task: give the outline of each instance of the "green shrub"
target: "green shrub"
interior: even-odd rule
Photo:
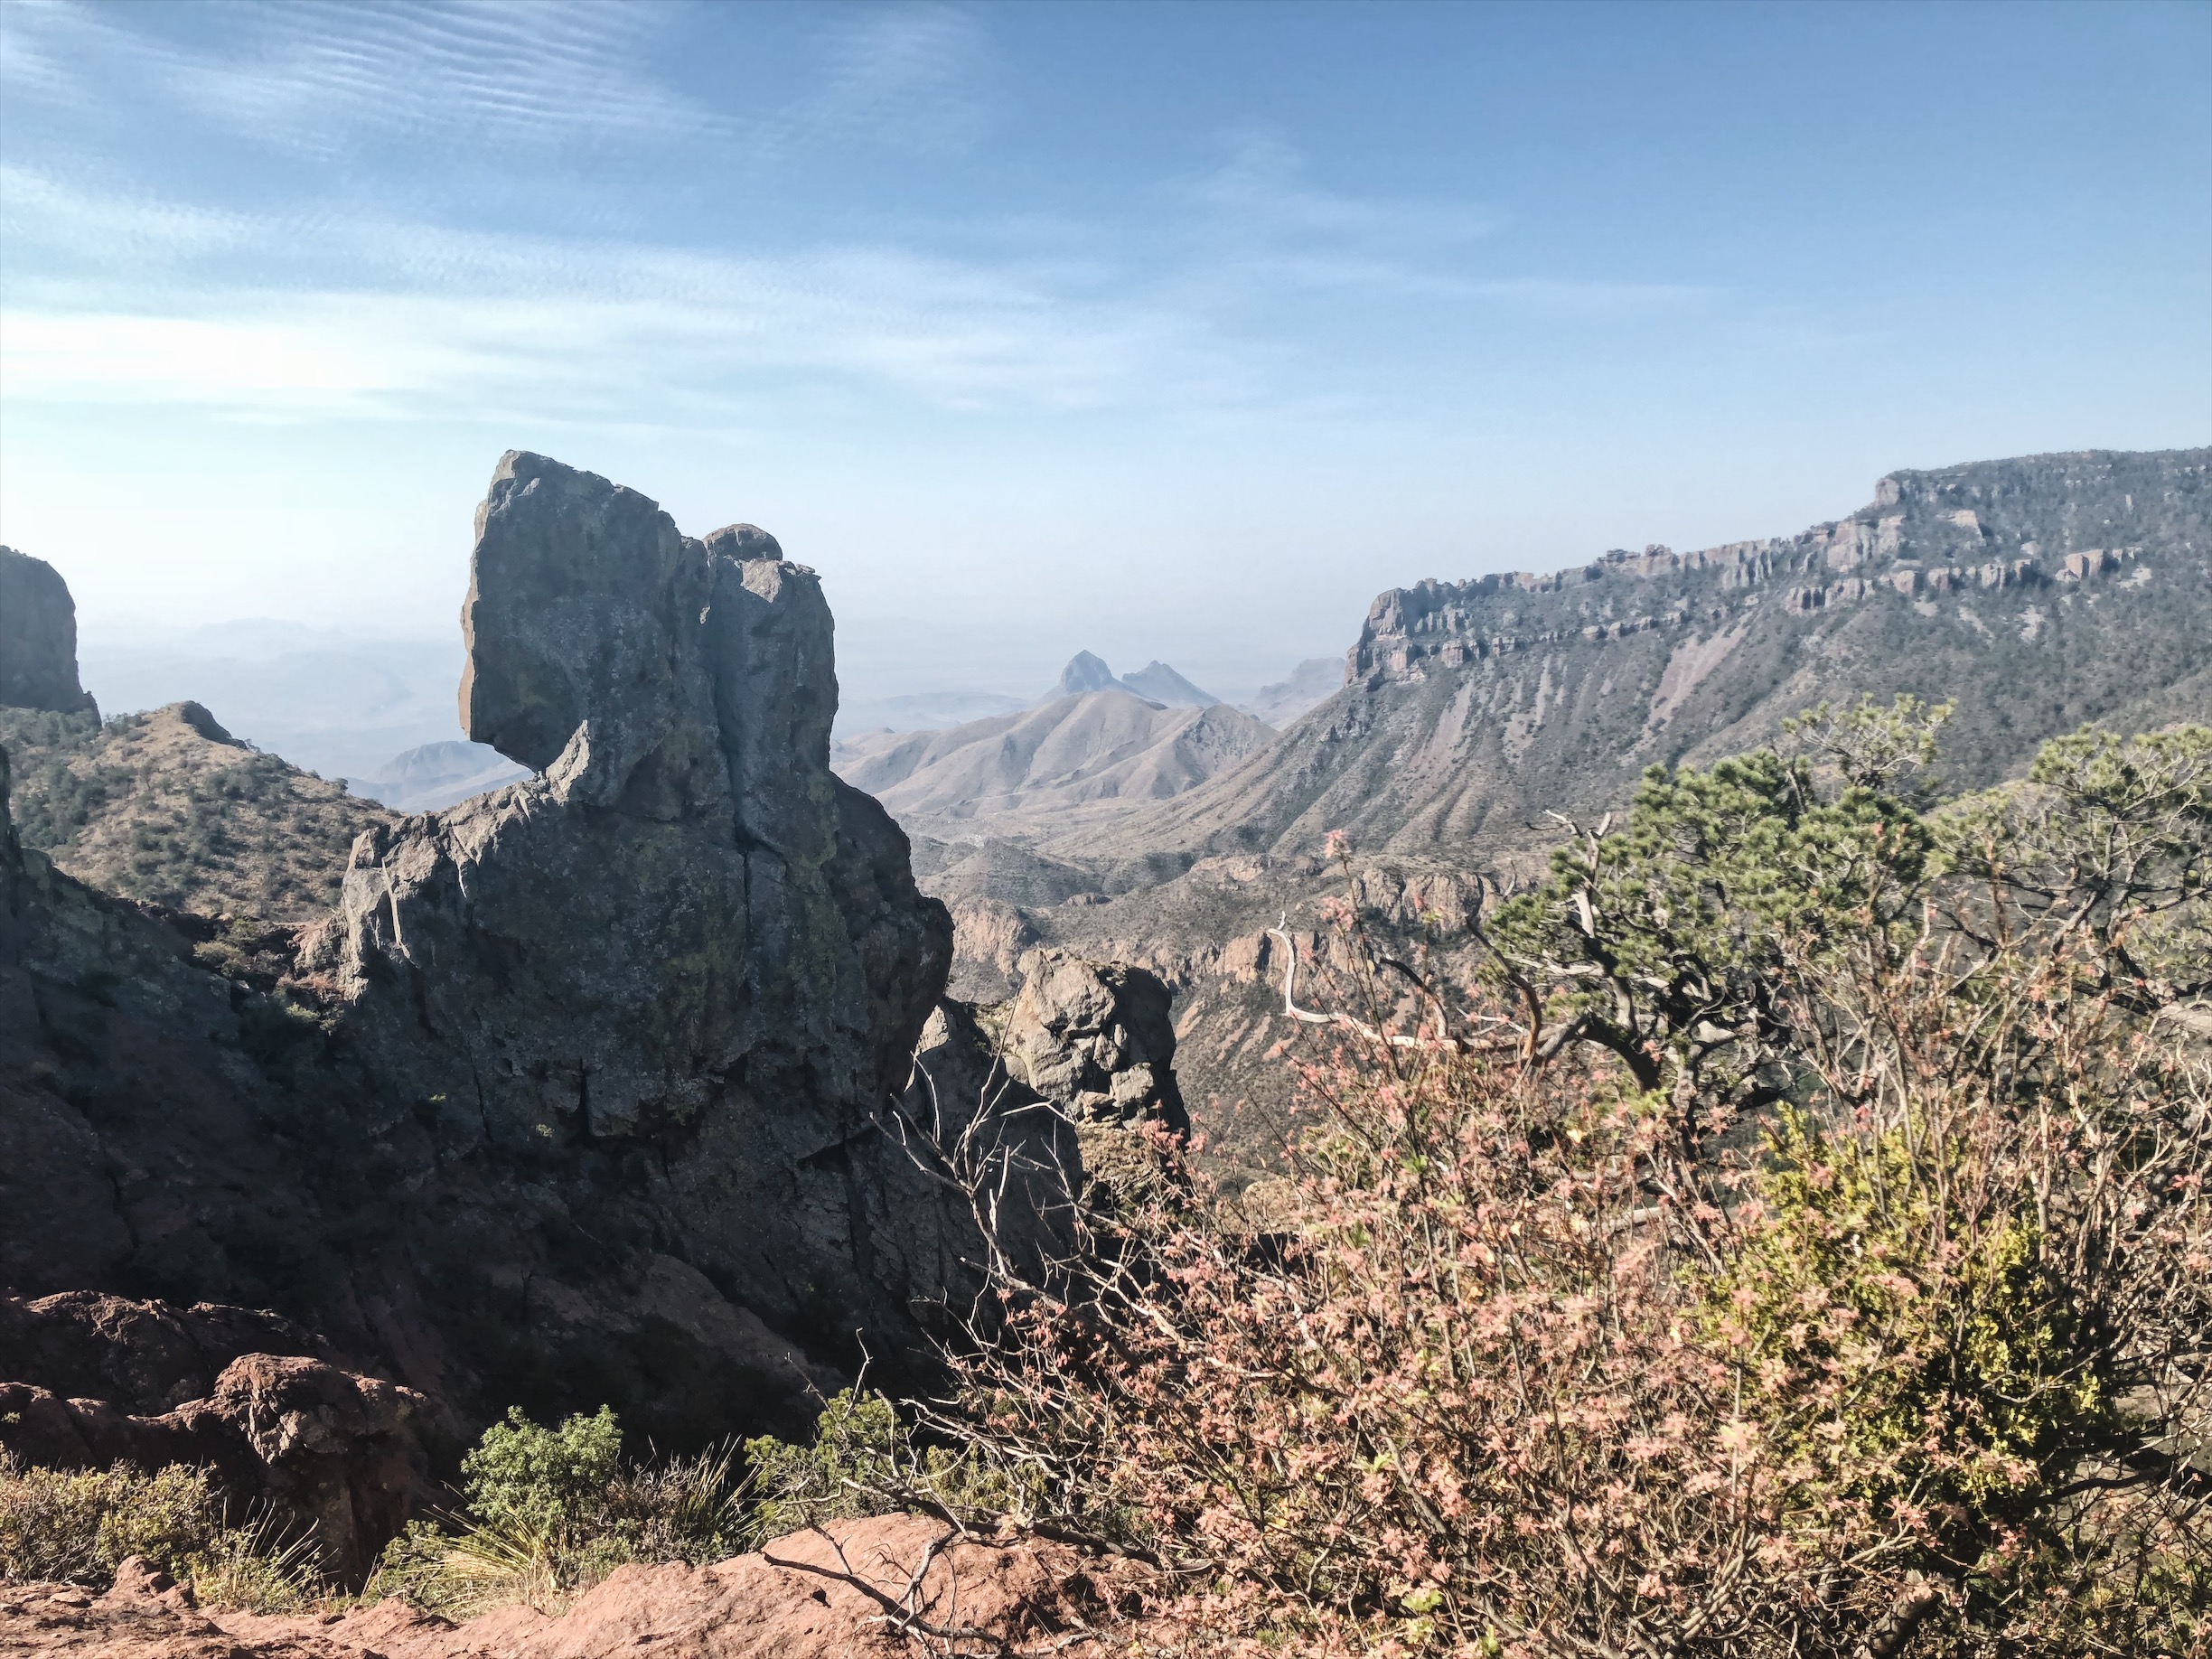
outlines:
[[[370,1594],[397,1596],[426,1610],[457,1618],[518,1602],[551,1611],[628,1561],[708,1563],[742,1551],[748,1536],[734,1448],[727,1447],[643,1467],[623,1460],[621,1427],[611,1409],[574,1416],[552,1429],[532,1423],[517,1409],[489,1429],[463,1462],[466,1510],[445,1525],[418,1520],[388,1548]]]
[[[267,1518],[244,1527],[228,1524],[225,1503],[208,1471],[173,1464],[149,1474],[119,1464],[108,1470],[68,1471],[19,1465],[0,1453],[0,1580],[64,1580],[98,1588],[112,1582],[117,1565],[132,1556],[144,1557],[190,1587],[202,1605],[267,1612],[294,1610],[317,1598],[322,1588],[311,1535],[287,1535]]]
[[[879,1513],[888,1505],[876,1495],[894,1481],[902,1455],[908,1450],[906,1436],[890,1402],[879,1395],[862,1395],[845,1389],[830,1401],[819,1418],[812,1445],[792,1444],[766,1437],[748,1440],[744,1448],[755,1501],[750,1516],[753,1537],[762,1542],[828,1521]]]
[[[518,1408],[511,1408],[505,1421],[493,1425],[462,1462],[470,1510],[483,1525],[552,1537],[568,1533],[587,1523],[621,1472],[622,1431],[612,1410],[603,1406],[595,1417],[571,1416],[558,1429],[546,1429],[530,1422]]]
[[[148,1476],[118,1465],[111,1470],[62,1471],[0,1462],[0,1578],[105,1584],[118,1563],[131,1555],[142,1555],[173,1571],[195,1552],[210,1548],[222,1529],[221,1504],[205,1472],[173,1465]]]
[[[887,1399],[848,1389],[834,1395],[819,1416],[811,1445],[793,1445],[765,1437],[746,1441],[747,1486],[754,1498],[747,1519],[752,1547],[823,1522],[907,1511],[953,1514],[988,1524],[1005,1513],[1028,1514],[1038,1494],[1022,1483],[1042,1477],[1035,1471],[993,1469],[963,1450],[920,1440]]]

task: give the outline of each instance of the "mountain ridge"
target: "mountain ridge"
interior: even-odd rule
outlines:
[[[1801,532],[1682,554],[1656,546],[1545,574],[1511,573],[1389,590],[1377,597],[1347,658],[1348,684],[1291,726],[1269,749],[1182,796],[1101,829],[1080,826],[1045,843],[1055,858],[1098,858],[1308,850],[1338,828],[1364,846],[1408,854],[1526,841],[1549,810],[1589,813],[1618,802],[1645,764],[1712,758],[1764,741],[1786,717],[1821,700],[1909,693],[1959,703],[1950,728],[1950,776],[1966,787],[1997,781],[2055,733],[2092,719],[2159,723],[2201,708],[2212,657],[2212,494],[2206,486],[2212,449],[2143,453],[2095,451],[1887,474],[1869,507]]]
[[[1623,806],[1650,764],[1706,763],[1772,739],[1783,719],[1814,704],[1907,693],[1955,703],[1939,767],[1953,790],[1994,783],[2022,770],[2043,740],[2088,721],[2140,731],[2212,716],[2212,449],[2082,453],[1888,474],[1867,507],[1801,532],[1679,555],[1656,546],[1552,572],[1416,584],[1379,595],[1346,656],[1347,682],[1254,755],[1176,797],[975,849],[933,850],[918,877],[955,917],[955,983],[997,996],[1020,985],[1024,952],[1044,946],[1133,961],[1174,984],[1183,1088],[1222,1156],[1242,1167],[1261,1163],[1292,1082],[1274,1052],[1282,1034],[1279,922],[1314,953],[1327,944],[1321,905],[1353,883],[1379,928],[1453,950],[1486,897],[1540,870],[1562,813],[1589,822]],[[1345,830],[1354,851],[1348,874],[1322,856],[1327,832]]]
[[[1103,688],[1057,698],[1017,714],[991,717],[938,732],[867,734],[839,742],[832,766],[845,781],[876,796],[911,832],[959,836],[977,827],[1022,825],[1033,832],[1075,819],[1108,815],[1187,790],[1259,748],[1273,736],[1272,729],[1225,704],[1173,708],[1134,695],[1118,680]]]

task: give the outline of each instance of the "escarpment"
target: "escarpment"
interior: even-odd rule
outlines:
[[[1867,508],[1799,533],[1679,554],[1656,545],[1545,575],[1511,573],[1393,589],[1378,595],[1346,660],[1346,684],[1259,754],[1170,801],[1041,842],[1054,858],[1109,865],[1141,857],[1309,853],[1335,829],[1371,851],[1458,860],[1542,841],[1549,811],[1594,814],[1622,805],[1645,765],[1708,760],[1770,740],[1784,719],[1820,702],[1911,694],[1955,705],[1945,742],[1945,777],[1958,787],[1991,784],[2025,764],[2041,741],[2092,719],[2138,730],[2212,706],[2212,451],[2039,455],[1884,477]]]
[[[2212,717],[2212,451],[2057,454],[1889,474],[1863,509],[1802,531],[1680,554],[1655,545],[1553,571],[1421,582],[1379,595],[1346,655],[1341,685],[1263,748],[1181,792],[1117,815],[977,844],[923,822],[926,886],[954,906],[961,951],[955,982],[1012,993],[1024,953],[1048,947],[1149,966],[1176,989],[1180,1081],[1200,1129],[1219,1148],[1291,1089],[1275,1049],[1283,1036],[1279,927],[1308,931],[1347,882],[1323,853],[1330,830],[1348,834],[1369,923],[1442,952],[1475,949],[1466,923],[1492,892],[1528,877],[1558,832],[1554,811],[1590,821],[1626,806],[1646,766],[1711,761],[1776,739],[1784,720],[1816,705],[1910,695],[1953,705],[1939,765],[1947,788],[1976,788],[2018,774],[2045,740],[2091,720],[2128,732]]]

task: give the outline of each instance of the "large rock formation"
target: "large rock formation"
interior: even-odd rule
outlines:
[[[882,1128],[944,984],[952,930],[943,907],[914,890],[904,837],[875,802],[830,773],[827,751],[836,697],[830,619],[815,577],[751,526],[689,539],[643,496],[533,455],[502,460],[482,513],[466,614],[468,728],[539,775],[439,814],[370,826],[354,846],[340,912],[298,930],[172,914],[89,889],[8,839],[0,871],[0,1286],[28,1296],[88,1289],[275,1308],[327,1336],[338,1361],[423,1391],[426,1436],[443,1457],[509,1403],[543,1415],[610,1403],[666,1449],[739,1429],[798,1429],[867,1352],[886,1382],[924,1374],[933,1319],[971,1288],[971,1220]],[[987,1139],[1035,1144],[1041,1169],[1073,1158],[1055,1121],[1026,1100]],[[937,1058],[976,1066],[971,1022]]]
[[[82,689],[77,676],[75,605],[65,582],[50,564],[0,546],[0,708],[21,708],[70,713],[94,708],[94,699]]]
[[[477,1162],[558,1187],[567,1220],[645,1282],[690,1276],[817,1351],[852,1358],[858,1330],[893,1364],[919,1336],[909,1305],[941,1295],[957,1247],[931,1188],[875,1130],[874,1112],[905,1079],[916,1037],[942,989],[951,949],[949,916],[914,888],[904,837],[879,806],[829,772],[829,734],[836,700],[830,617],[813,572],[776,558],[773,539],[745,527],[691,540],[646,497],[532,455],[503,458],[483,509],[464,625],[470,655],[461,698],[468,734],[542,774],[454,810],[365,833],[352,853],[342,921],[314,942],[306,961],[335,980],[349,1040],[380,1097],[422,1125],[431,1168]]]
[[[1021,964],[1026,979],[1019,997],[996,1014],[997,1045],[1008,1072],[1072,1119],[1127,1126],[1151,1120],[1178,1133],[1188,1129],[1188,1120],[1174,1072],[1176,1034],[1170,1015],[1171,991],[1161,979],[1140,967],[1084,960],[1057,950],[1036,951]]]

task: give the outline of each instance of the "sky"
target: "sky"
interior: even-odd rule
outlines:
[[[1226,695],[1350,645],[1376,592],[1420,579],[1579,563],[1607,548],[1787,534],[1865,504],[1883,472],[2039,451],[2212,443],[2212,4],[1853,5],[907,5],[132,3],[0,2],[0,539],[61,568],[92,639],[261,616],[411,639],[453,636],[474,511],[501,451],[531,448],[644,491],[693,535],[739,519],[764,525],[826,584],[848,694],[1041,690],[1078,648],[1129,670],[1157,656]]]

